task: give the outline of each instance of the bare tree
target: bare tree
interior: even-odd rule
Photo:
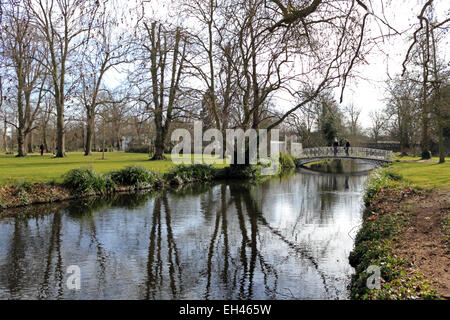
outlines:
[[[422,129],[422,159],[429,159],[431,155],[429,148],[429,124],[431,117],[430,105],[439,100],[439,91],[436,85],[439,81],[436,66],[437,61],[436,56],[436,47],[435,30],[441,29],[448,30],[450,19],[448,16],[441,21],[434,20],[434,11],[433,0],[426,1],[417,17],[419,21],[418,25],[413,35],[411,44],[407,51],[403,64],[403,71],[402,75],[405,75],[408,63],[415,59],[419,61],[422,69],[422,120],[423,124]],[[437,100],[429,101],[431,89],[434,89],[434,93]],[[436,70],[433,73],[432,69]]]
[[[3,114],[3,112],[2,108],[4,99],[3,94],[3,79],[1,75],[0,76],[0,119]],[[0,145],[0,149],[6,152],[6,130],[6,125],[5,125],[3,129],[0,132],[2,132],[2,140]],[[6,114],[4,119],[5,123],[6,123]]]
[[[142,35],[138,42],[138,47],[136,53],[140,62],[145,68],[141,70],[137,87],[140,87],[141,91],[138,95],[137,100],[145,105],[146,110],[152,111],[156,132],[156,137],[154,142],[155,150],[153,157],[154,160],[164,159],[165,144],[170,127],[173,120],[177,102],[181,93],[181,83],[185,69],[185,61],[187,58],[187,43],[181,28],[177,27],[173,30],[165,26],[160,23],[143,20],[140,31]],[[147,93],[150,88],[150,94]]]
[[[441,39],[438,34],[438,30],[434,26],[436,21],[431,21],[430,35],[431,39],[431,71],[433,79],[431,85],[433,90],[432,101],[434,107],[432,111],[433,111],[436,117],[439,142],[439,163],[445,163],[444,129],[449,115],[449,102],[448,97],[446,98],[442,91],[447,84],[447,91],[450,84],[450,71],[444,62],[438,60],[438,46]]]
[[[79,60],[78,66],[80,73],[80,86],[78,89],[80,99],[85,109],[86,115],[86,131],[85,154],[86,156],[91,154],[95,120],[96,108],[100,105],[107,102],[99,98],[100,91],[107,91],[103,84],[106,73],[126,61],[127,49],[128,49],[127,38],[123,32],[117,32],[115,27],[118,24],[117,19],[113,12],[115,8],[108,7],[106,2],[99,6],[96,24],[91,30],[93,35],[85,41]],[[108,94],[102,95],[107,98]]]
[[[378,111],[374,111],[370,112],[369,116],[371,120],[372,124],[369,130],[370,130],[371,135],[375,142],[378,143],[380,137],[383,133],[386,128],[387,123],[389,119],[386,116],[384,112]]]
[[[33,26],[37,29],[46,45],[46,54],[43,62],[50,76],[53,87],[51,91],[55,100],[55,106],[57,118],[57,148],[56,157],[65,157],[65,138],[64,121],[65,103],[69,96],[73,88],[74,82],[68,84],[68,70],[69,59],[76,49],[78,49],[90,35],[90,30],[97,10],[99,5],[99,1],[89,0],[26,0],[26,4],[33,14]]]
[[[18,149],[18,157],[26,156],[25,145],[27,138],[31,141],[31,133],[34,128],[34,122],[40,109],[40,104],[44,93],[45,79],[46,77],[42,67],[40,53],[38,49],[41,45],[38,41],[36,35],[32,29],[30,12],[24,7],[22,3],[10,2],[5,11],[6,15],[6,22],[4,25],[2,34],[4,55],[8,58],[9,64],[14,71],[17,111],[17,123],[10,122],[17,129]],[[35,108],[32,107],[32,97],[35,92],[38,96],[34,102]],[[30,146],[27,151],[32,151]]]
[[[355,137],[357,135],[358,127],[358,123],[361,112],[361,108],[360,108],[356,106],[352,103],[348,105],[344,106],[343,110],[344,114],[348,117],[351,137]]]
[[[313,136],[313,132],[314,126],[317,121],[317,114],[312,112],[306,109],[301,109],[296,112],[291,114],[289,118],[286,121],[286,123],[296,136],[300,137],[302,143],[304,147],[310,147],[314,146]]]
[[[394,136],[397,136],[400,142],[401,155],[406,156],[413,146],[418,132],[420,131],[419,117],[421,104],[420,101],[420,85],[419,81],[415,79],[417,76],[413,74],[408,74],[408,77],[396,77],[388,81],[387,94],[388,92],[386,116],[391,118],[391,131]]]
[[[222,127],[221,119],[219,114],[216,90],[216,68],[217,60],[215,52],[216,48],[215,43],[215,34],[217,30],[216,12],[219,6],[216,0],[190,0],[185,2],[186,12],[193,17],[203,25],[206,28],[197,34],[190,35],[196,40],[194,40],[201,48],[200,54],[204,52],[206,55],[206,59],[207,71],[203,71],[202,66],[194,63],[190,64],[190,66],[200,73],[200,78],[206,83],[207,89],[207,93],[205,101],[212,112],[216,127],[220,130]]]
[[[43,102],[44,107],[40,114],[40,126],[42,143],[44,147],[45,152],[48,153],[49,151],[48,130],[48,126],[50,121],[53,114],[53,107],[54,101],[46,97]]]

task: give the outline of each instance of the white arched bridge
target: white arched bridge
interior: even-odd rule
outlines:
[[[297,156],[299,165],[304,165],[308,163],[314,162],[327,159],[342,159],[359,160],[379,166],[392,162],[393,156],[393,152],[388,150],[383,150],[366,148],[356,147],[350,147],[347,152],[344,147],[338,147],[335,155],[334,147],[318,147],[316,148],[310,148],[302,149]]]

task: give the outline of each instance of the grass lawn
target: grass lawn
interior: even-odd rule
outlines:
[[[51,181],[62,182],[62,175],[72,169],[88,167],[92,168],[99,173],[104,173],[123,168],[127,166],[134,165],[142,166],[150,170],[160,173],[168,172],[175,164],[170,159],[170,155],[166,155],[169,160],[154,161],[150,161],[148,154],[139,154],[119,152],[109,153],[105,153],[105,160],[102,160],[102,153],[94,153],[90,156],[85,156],[80,152],[78,153],[68,153],[65,158],[54,158],[50,155],[29,155],[23,158],[16,158],[12,155],[6,155],[0,152],[0,185],[24,182],[49,182]],[[225,165],[216,165],[222,167]]]
[[[446,158],[446,162],[443,164],[438,164],[438,158],[433,158],[429,161],[420,161],[420,158],[406,157],[398,158],[399,162],[394,162],[391,167],[393,171],[402,175],[406,180],[423,188],[450,188],[450,158]]]

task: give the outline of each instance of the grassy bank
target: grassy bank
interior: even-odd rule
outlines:
[[[66,158],[54,158],[50,155],[45,155],[42,157],[39,155],[29,155],[23,158],[16,158],[12,155],[0,154],[0,185],[12,185],[18,183],[41,183],[54,182],[58,183],[62,182],[62,176],[71,169],[78,168],[90,168],[101,174],[120,169],[134,165],[143,167],[159,174],[163,174],[168,172],[176,165],[170,159],[170,155],[166,155],[167,160],[155,161],[149,161],[148,154],[136,153],[129,153],[119,152],[105,153],[105,160],[102,160],[102,153],[94,153],[90,156],[85,156],[81,153],[68,153]],[[219,168],[226,165],[214,165]]]
[[[446,158],[446,162],[440,165],[437,158],[425,161],[420,160],[420,158],[413,158],[409,157],[397,159],[391,166],[391,171],[401,175],[405,180],[412,184],[425,189],[438,188],[450,188],[450,158]]]
[[[349,258],[351,264],[356,271],[351,280],[351,299],[435,299],[440,297],[433,284],[436,276],[424,275],[418,263],[412,263],[408,257],[414,257],[417,250],[431,251],[442,244],[448,236],[443,222],[448,221],[448,206],[445,202],[446,198],[440,197],[431,197],[431,189],[438,190],[445,190],[450,187],[450,169],[449,164],[438,164],[434,161],[424,162],[408,159],[408,162],[395,162],[388,168],[380,168],[373,172],[367,182],[364,200],[366,207],[363,217],[363,224],[355,240],[355,247]],[[371,266],[380,266],[382,282],[380,289],[370,290],[367,285],[367,279],[373,274],[366,271]],[[421,239],[428,235],[431,223],[426,224],[433,219],[437,221],[434,229],[438,229],[432,239],[435,243],[422,248],[420,240],[415,243],[410,243],[413,238]],[[423,229],[418,223],[424,219],[427,231]],[[444,202],[441,207],[436,205],[440,201]],[[442,266],[437,264],[434,268],[438,269]],[[419,204],[426,204],[421,209]],[[430,252],[431,257],[437,253]],[[432,215],[426,217],[422,215]],[[440,239],[443,233],[444,237]]]
[[[206,164],[184,165],[176,165],[170,161],[170,157],[163,161],[149,161],[146,155],[139,154],[109,153],[105,160],[98,159],[96,155],[89,157],[85,157],[80,154],[71,154],[63,159],[54,159],[37,156],[18,159],[4,156],[2,166],[7,169],[2,171],[1,180],[4,184],[0,188],[0,209],[24,206],[32,204],[53,202],[113,193],[155,189],[170,185],[177,186],[192,183],[203,183],[214,180],[227,179],[260,180],[264,178],[260,173],[261,165],[253,166],[228,166],[224,164],[210,165]],[[280,159],[279,174],[295,167],[294,159],[290,156],[283,154]],[[64,169],[68,170],[61,174]]]
[[[226,173],[222,173],[228,168],[218,168],[211,165],[199,164],[194,165],[184,165],[174,166],[164,174],[149,170],[142,166],[130,166],[101,174],[90,168],[78,168],[70,170],[64,174],[59,178],[60,182],[51,182],[47,183],[43,182],[33,183],[27,182],[17,183],[0,187],[0,211],[3,209],[37,204],[54,202],[124,192],[134,192],[140,190],[146,190],[159,189],[165,186],[174,185],[180,185],[192,183],[201,183],[211,181],[221,176],[226,177]]]

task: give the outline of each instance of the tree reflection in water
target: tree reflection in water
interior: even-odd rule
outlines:
[[[155,197],[152,219],[148,252],[147,275],[146,299],[155,299],[158,292],[163,288],[164,280],[164,275],[168,274],[172,298],[176,299],[183,293],[182,272],[180,265],[180,260],[177,246],[174,237],[171,224],[171,214],[168,202],[167,194]],[[162,255],[163,240],[162,231],[163,226],[166,230],[167,242],[167,255],[168,271],[166,274],[163,269],[166,264]],[[165,220],[161,220],[164,212]]]
[[[25,209],[31,216],[8,217],[0,220],[0,299],[19,298],[54,299],[64,298],[163,299],[268,299],[317,298],[328,299],[345,298],[347,280],[352,271],[346,259],[353,244],[348,232],[360,223],[362,190],[365,175],[328,174],[304,172],[272,179],[257,185],[238,182],[191,186],[178,190],[157,192],[153,194],[126,195]],[[72,292],[66,288],[66,267],[71,264],[79,264],[83,275],[81,292]]]

